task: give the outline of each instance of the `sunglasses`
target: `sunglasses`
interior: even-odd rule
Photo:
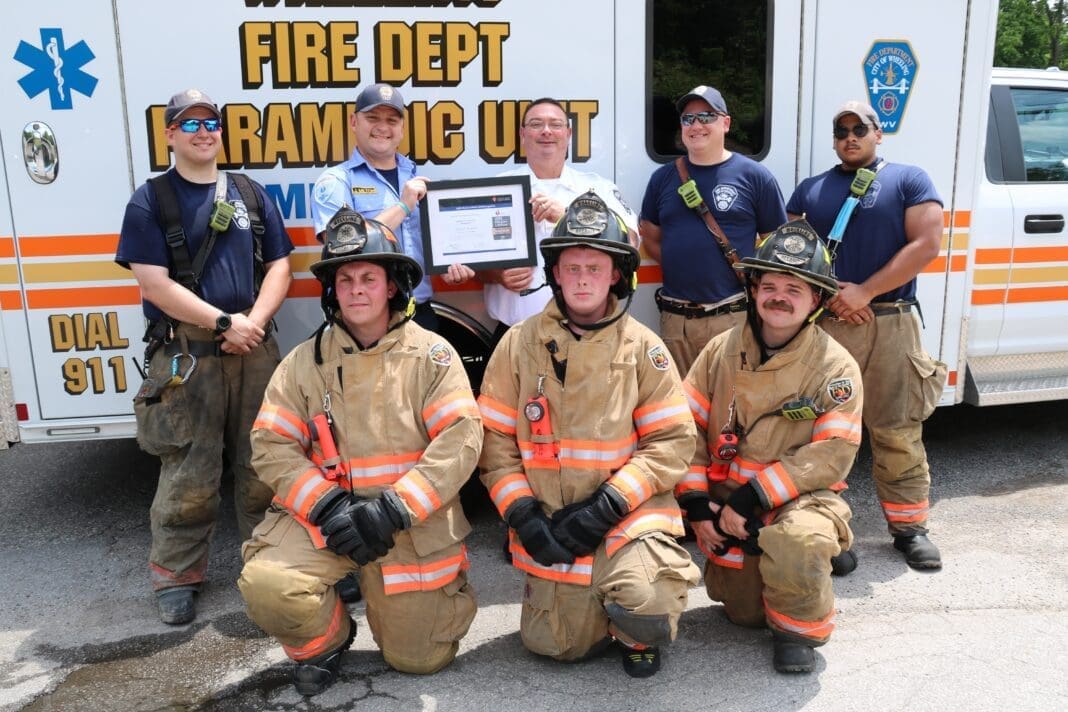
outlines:
[[[839,140],[847,138],[851,132],[856,138],[862,138],[868,134],[870,129],[866,124],[858,123],[850,129],[842,126],[835,126],[833,133],[834,137]]]
[[[685,113],[680,116],[680,121],[683,126],[690,126],[696,121],[704,125],[713,124],[722,115],[714,112],[700,112],[698,113]]]
[[[194,118],[190,118],[175,122],[182,132],[193,134],[198,132],[201,125],[209,133],[220,131],[222,127],[222,123],[221,119],[215,118],[200,119]]]

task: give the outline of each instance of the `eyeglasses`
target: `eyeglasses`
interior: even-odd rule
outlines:
[[[567,128],[567,121],[555,120],[547,121],[540,119],[532,119],[526,122],[525,127],[536,131],[540,131],[547,127],[553,131],[561,131]]]
[[[860,123],[856,124],[850,129],[843,126],[835,126],[833,133],[835,138],[839,140],[847,138],[851,132],[856,138],[862,138],[866,136],[870,129],[866,124]]]
[[[190,118],[175,122],[182,132],[193,134],[198,132],[201,125],[209,133],[220,131],[222,128],[222,123],[221,119],[215,118],[200,119],[194,118]]]
[[[680,116],[680,121],[683,126],[690,126],[696,121],[704,125],[714,124],[722,114],[711,112],[700,112],[698,113],[685,113]]]

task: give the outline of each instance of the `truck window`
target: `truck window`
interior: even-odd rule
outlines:
[[[1068,181],[1068,92],[1054,89],[1012,88],[1011,94],[1022,145],[1026,182],[1047,182]]]
[[[771,58],[768,26],[771,1],[741,2],[734,0],[647,0],[647,15],[650,19],[650,38],[647,44],[647,150],[652,158],[663,162],[683,153],[675,101],[695,86],[702,84],[713,86],[723,94],[733,123],[725,141],[727,149],[758,158],[764,155],[768,142],[768,95],[766,90]]]

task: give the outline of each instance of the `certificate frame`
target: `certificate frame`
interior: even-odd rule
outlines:
[[[529,206],[531,195],[531,182],[528,175],[470,179],[430,181],[425,197],[420,201],[420,215],[425,267],[428,274],[442,274],[454,263],[462,263],[477,270],[536,266],[537,258],[534,225]]]

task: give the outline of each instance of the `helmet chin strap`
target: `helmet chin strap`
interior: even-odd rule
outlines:
[[[634,293],[633,291],[628,294],[626,302],[611,318],[601,320],[592,324],[586,324],[580,323],[568,317],[571,324],[584,331],[594,331],[604,329],[622,318],[628,311],[633,299]],[[560,290],[554,288],[554,297],[558,307],[564,315],[568,314],[566,303],[563,298]]]

